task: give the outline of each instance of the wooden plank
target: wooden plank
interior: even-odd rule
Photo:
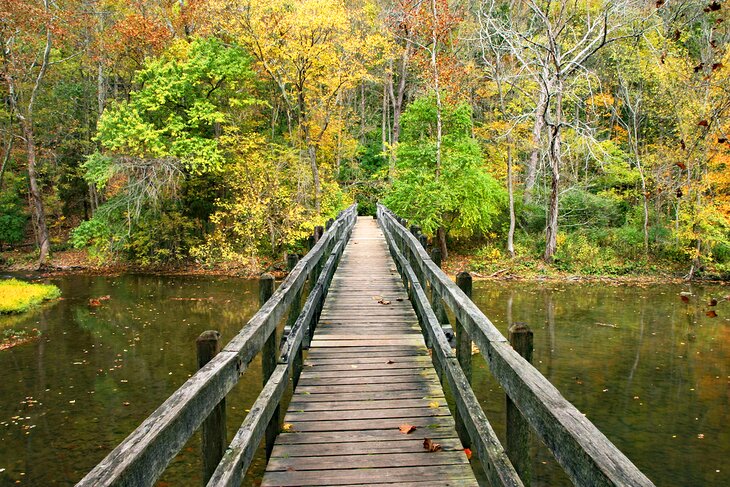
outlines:
[[[432,453],[424,449],[423,444],[424,440],[422,436],[415,436],[406,439],[386,442],[363,442],[341,443],[309,444],[279,444],[275,448],[271,456],[284,458],[295,457],[313,457],[351,455],[364,455],[394,453],[414,453],[427,455]],[[443,451],[464,451],[458,438],[440,438],[436,441],[441,447]]]
[[[309,411],[300,411],[290,408],[285,418],[286,422],[293,423],[304,421],[332,421],[355,420],[376,419],[409,418],[414,417],[425,418],[429,417],[450,416],[450,413],[447,407],[442,408],[438,407],[432,408],[427,406],[425,407],[415,407],[384,409],[375,409],[365,408],[358,410]]]
[[[451,480],[474,479],[473,474],[468,467],[456,465],[448,466],[420,467],[399,467],[393,468],[338,470],[322,471],[268,472],[262,483],[262,487],[269,486],[300,486],[319,485],[323,486],[336,485],[366,485],[372,483],[399,483],[412,480],[415,478],[426,481],[431,481],[438,485],[447,485]]]
[[[334,411],[357,410],[367,409],[369,410],[390,409],[407,408],[430,407],[449,407],[444,399],[400,399],[357,401],[327,401],[321,402],[305,401],[301,400],[300,396],[295,396],[296,401],[290,402],[289,411],[295,412],[314,411]]]
[[[547,446],[571,479],[577,485],[613,486],[620,485],[653,486],[652,482],[589,421],[543,376],[509,346],[506,339],[491,322],[461,290],[431,261],[415,239],[392,216],[384,207],[379,206],[378,215],[386,230],[396,235],[418,258],[419,271],[425,274],[431,285],[435,288],[477,345],[488,364],[490,371],[502,386],[536,433]],[[398,246],[393,244],[391,251]]]
[[[396,465],[405,465],[413,467],[428,466],[461,465],[469,463],[463,451],[458,451],[444,451],[432,452],[425,454],[418,452],[358,455],[342,455],[338,457],[327,456],[276,458],[272,458],[267,466],[267,472],[284,471],[292,469],[297,471],[320,470],[341,470],[344,464],[349,469],[361,468],[366,469],[386,468]]]
[[[328,444],[337,444],[366,442],[383,444],[388,443],[411,440],[415,432],[409,435],[405,435],[396,429],[390,428],[386,430],[367,430],[351,431],[344,435],[340,432],[285,432],[280,434],[277,440],[277,445]],[[444,427],[436,427],[428,429],[428,437],[434,439],[458,439],[454,429],[446,426]],[[420,441],[424,441],[421,436]]]
[[[383,238],[358,241],[360,235],[382,235],[375,225],[358,223],[349,245],[345,248],[322,312],[300,380],[288,408],[284,431],[279,436],[262,485],[357,485],[382,484],[401,485],[426,479],[433,485],[449,485],[453,477],[455,484],[476,485],[475,478],[454,428],[454,423],[423,339],[420,326],[410,301],[395,301],[396,297],[405,295],[401,279],[389,269],[394,267]],[[424,437],[442,443],[442,452],[428,452],[423,446]],[[399,427],[404,424],[414,425],[417,429],[409,435],[402,434]],[[381,296],[391,301],[391,305],[377,305],[371,296]]]

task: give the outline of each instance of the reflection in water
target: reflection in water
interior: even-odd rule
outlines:
[[[125,437],[196,370],[195,339],[205,329],[218,329],[227,343],[257,309],[257,282],[239,279],[142,276],[98,277],[73,276],[52,281],[62,289],[64,299],[19,318],[0,317],[0,332],[7,326],[19,329],[39,328],[43,336],[36,342],[0,352],[0,485],[73,485]],[[260,367],[256,361],[252,365],[228,399],[229,439],[234,434],[261,388]],[[198,485],[201,481],[198,437],[194,437],[173,462],[162,478],[171,485]],[[110,295],[110,299],[98,307],[89,307],[89,298]],[[263,459],[258,457],[253,468],[262,473]],[[211,298],[203,300],[179,300],[174,298]]]
[[[678,285],[626,286],[557,283],[541,284],[480,282],[474,285],[474,300],[504,334],[512,321],[529,323],[535,334],[534,365],[627,456],[658,485],[697,486],[725,485],[727,474],[726,460],[730,455],[730,431],[726,425],[730,408],[730,302],[724,301],[717,306],[717,319],[705,316],[708,298],[728,295],[728,288],[720,286],[694,287],[690,290]],[[504,438],[503,393],[481,359],[476,359],[473,385],[496,431]],[[533,448],[533,485],[571,485],[544,446],[535,441]],[[692,291],[689,304],[679,299],[679,291]]]
[[[205,329],[218,329],[227,343],[257,309],[257,282],[230,278],[133,276],[111,277],[70,277],[57,280],[65,299],[22,317],[0,317],[0,332],[6,326],[42,332],[41,340],[0,353],[0,485],[72,485],[99,461],[196,370],[194,339]],[[575,284],[475,283],[474,299],[504,334],[512,321],[530,324],[535,334],[534,364],[559,390],[658,485],[693,486],[720,486],[728,473],[724,463],[730,452],[730,430],[726,425],[730,404],[730,302],[724,301],[717,306],[718,318],[704,316],[709,295],[726,296],[729,289],[720,287],[693,288],[689,305],[677,297],[683,287],[672,285],[640,287]],[[474,387],[498,435],[504,436],[504,395],[481,359],[474,360]],[[261,389],[260,366],[255,361],[227,401],[230,439]],[[170,485],[196,485],[200,483],[199,442],[195,436],[168,468],[162,479]],[[570,485],[546,449],[535,439],[533,446],[533,485]],[[89,297],[112,296],[99,307],[89,307]],[[254,476],[263,472],[263,458],[259,455],[253,465]],[[174,298],[212,298],[194,301]]]

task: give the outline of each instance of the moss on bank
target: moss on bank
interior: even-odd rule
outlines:
[[[0,281],[0,314],[21,313],[47,300],[58,298],[61,294],[59,289],[54,285],[30,283],[14,279],[10,279]]]

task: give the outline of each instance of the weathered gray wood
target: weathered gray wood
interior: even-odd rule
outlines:
[[[471,383],[472,375],[472,340],[465,328],[457,318],[454,324],[454,329],[456,341],[456,357],[468,382]],[[472,277],[467,271],[463,271],[456,275],[456,284],[470,300],[472,295]],[[467,447],[470,446],[470,441],[463,421],[461,417],[461,413],[457,410],[455,415],[455,419],[457,426],[457,431]]]
[[[474,479],[470,471],[466,472],[462,465],[451,465],[449,466],[410,467],[351,470],[352,469],[296,472],[285,471],[268,473],[264,480],[261,487],[272,486],[305,486],[316,485],[320,486],[339,485],[353,484],[382,483],[393,483],[398,484],[416,479],[430,481],[435,485],[449,485],[453,480]]]
[[[351,484],[387,483],[388,472],[407,466],[415,479],[424,474],[438,485],[449,485],[451,476],[473,483],[474,477],[459,441],[441,388],[431,367],[423,337],[418,331],[416,314],[405,297],[400,279],[393,278],[394,266],[387,254],[387,245],[375,223],[371,220],[358,225],[333,278],[303,372],[284,420],[285,426],[277,441],[278,453],[267,467],[264,485]],[[444,452],[429,452],[423,449],[423,438],[444,439]],[[398,428],[405,423],[416,426],[416,436],[402,434]],[[308,476],[310,470],[318,472],[317,478]],[[455,465],[461,469],[458,474],[451,470]],[[396,482],[402,482],[406,475],[396,477]]]
[[[266,340],[261,353],[263,386],[265,387],[275,368],[277,363],[277,340],[275,329]],[[272,417],[266,428],[265,437],[265,445],[266,457],[269,458],[271,454],[279,428],[280,410],[278,405],[273,412]],[[263,306],[269,299],[272,295],[274,291],[274,278],[272,274],[265,273],[260,276],[259,281],[259,307]]]
[[[431,305],[438,320],[441,324],[449,324],[448,316],[443,302],[437,290],[431,287]],[[440,247],[434,247],[431,251],[431,257],[434,263],[440,268],[442,264],[442,253]]]
[[[221,459],[226,448],[227,443],[226,434],[226,407],[224,397],[213,409],[201,425],[201,448],[204,485],[212,475]],[[220,332],[209,330],[202,333],[196,340],[198,368],[202,368],[220,352]]]
[[[619,485],[653,486],[652,482],[591,423],[571,404],[565,400],[556,388],[509,346],[506,339],[489,320],[448,277],[436,267],[414,237],[396,221],[385,207],[378,205],[379,221],[382,226],[392,232],[395,239],[394,247],[402,246],[417,255],[416,264],[427,277],[431,285],[435,287],[477,345],[491,372],[515,403],[541,440],[546,444],[573,482],[578,485],[612,486]]]
[[[411,265],[397,248],[394,255],[401,263],[402,269],[413,289],[412,301],[417,312],[421,317],[425,330],[432,338],[433,346],[433,357],[439,364],[449,383],[461,420],[488,478],[492,485],[521,486],[521,482],[506,454],[471,388],[468,380],[464,374],[432,309]],[[384,230],[385,238],[392,241],[393,237],[387,226]]]
[[[524,484],[529,487],[532,477],[529,453],[530,445],[530,427],[510,397],[506,395],[506,450],[508,455]],[[527,325],[518,323],[511,325],[508,331],[510,344],[527,362],[532,363],[533,345],[533,333]]]
[[[239,486],[264,435],[268,425],[271,421],[275,410],[277,409],[287,385],[289,376],[289,364],[282,364],[277,366],[266,385],[261,392],[224,455],[222,460],[208,483],[208,487],[231,486]]]
[[[341,217],[286,278],[268,301],[214,359],[185,382],[136,429],[76,485],[83,486],[145,486],[153,484],[172,458],[176,455],[213,409],[234,386],[251,361],[259,351],[293,301],[295,293],[300,290],[308,274],[324,254],[326,245],[338,235],[348,234],[356,219],[356,205],[352,205]]]

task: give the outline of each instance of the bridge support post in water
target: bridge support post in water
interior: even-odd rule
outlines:
[[[294,300],[291,305],[287,322],[287,326],[290,331],[293,328],[301,312],[301,289],[296,295]],[[303,354],[301,346],[295,355],[293,363],[293,372],[292,376],[293,380],[293,386],[296,388],[303,365]],[[290,273],[300,260],[296,254],[289,254],[287,257],[287,269]],[[315,228],[314,238],[315,236],[315,242],[319,241],[323,232],[323,227],[319,226]],[[317,279],[320,272],[316,272]],[[318,267],[321,268],[318,263]],[[276,357],[274,359],[276,362]]]
[[[472,373],[472,340],[462,324],[457,317],[454,324],[454,330],[456,342],[456,353],[457,359],[467,380],[471,383]],[[467,271],[462,271],[456,277],[456,284],[466,295],[470,300],[472,295],[472,277]],[[455,414],[455,420],[457,431],[465,447],[471,447],[468,431],[465,426],[462,418],[457,410]]]
[[[508,395],[506,401],[506,453],[526,487],[531,485],[531,473],[529,453],[530,433],[530,426]],[[509,327],[509,341],[515,351],[521,355],[528,362],[532,363],[533,345],[533,333],[527,325],[522,323],[516,323]]]
[[[262,357],[262,372],[263,386],[265,387],[277,364],[277,355],[276,331],[275,329],[267,339],[261,351]],[[278,405],[267,425],[265,435],[265,441],[266,459],[270,457],[278,433],[280,410]],[[275,281],[273,275],[266,273],[260,276],[259,281],[259,307],[263,306],[273,293]]]
[[[218,464],[221,460],[228,444],[226,436],[226,407],[224,397],[213,409],[201,425],[203,472],[203,485],[206,484],[215,471]],[[219,331],[209,330],[202,333],[196,340],[196,349],[199,369],[203,367],[218,354],[221,348]]]

